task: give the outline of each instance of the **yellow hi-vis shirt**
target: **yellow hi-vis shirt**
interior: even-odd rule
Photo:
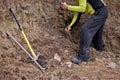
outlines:
[[[76,0],[76,6],[72,6],[68,5],[68,10],[73,11],[75,12],[73,17],[72,21],[69,26],[70,27],[76,22],[78,15],[79,12],[84,12],[90,15],[94,14],[95,11],[92,7],[87,1],[88,0]]]

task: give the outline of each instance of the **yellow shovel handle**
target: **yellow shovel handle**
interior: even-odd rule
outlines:
[[[34,58],[36,56],[28,40],[23,30],[21,32],[27,44],[27,45],[31,52]]]

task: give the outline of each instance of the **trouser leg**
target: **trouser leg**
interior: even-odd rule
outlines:
[[[77,63],[79,63],[83,61],[88,61],[90,56],[89,55],[90,43],[91,45],[92,40],[95,35],[96,33],[97,35],[97,31],[99,34],[99,31],[102,32],[104,30],[99,28],[101,28],[105,25],[102,25],[105,23],[106,19],[108,16],[108,12],[106,7],[102,7],[104,8],[101,8],[94,13],[94,15],[92,15],[90,19],[82,26],[81,31],[80,43],[79,50],[76,58],[75,56],[72,60],[72,62]],[[100,31],[101,29],[102,31]],[[100,41],[102,41],[101,39]],[[102,37],[102,34],[101,35]]]
[[[86,25],[85,27],[81,29],[81,33],[80,42],[80,47],[78,48],[80,48],[78,53],[78,57],[79,56],[85,59],[89,59],[89,46],[91,41],[89,37],[89,31],[90,30],[86,29]]]
[[[80,43],[79,50],[77,56],[72,59],[73,64],[74,63],[78,63],[77,64],[82,62],[83,61],[89,61],[89,53],[90,45],[92,41],[93,38],[98,31],[99,33],[99,31],[101,27],[105,23],[106,19],[108,16],[108,12],[106,7],[102,7],[104,8],[101,8],[97,10],[96,11],[86,23],[82,26],[81,31]]]
[[[97,15],[93,15],[83,26],[81,30],[80,45],[78,55],[80,57],[84,60],[90,59],[89,58],[89,50],[91,42],[96,33],[97,33],[103,24],[104,24],[105,20],[103,17]]]
[[[98,51],[101,51],[99,52],[103,51],[103,38],[102,40],[103,36],[102,37],[103,33],[104,23],[96,33],[94,37],[93,38],[92,43],[94,44],[94,48]]]

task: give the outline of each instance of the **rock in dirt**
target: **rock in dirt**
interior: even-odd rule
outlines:
[[[60,62],[61,62],[61,57],[57,54],[55,54],[54,59]]]
[[[114,62],[110,62],[107,66],[108,68],[115,69],[116,67],[116,63]]]
[[[118,61],[118,64],[120,64],[120,61]]]
[[[95,60],[99,62],[103,62],[103,60],[101,59],[95,58]]]
[[[101,59],[104,61],[107,59],[103,58]]]
[[[52,75],[52,76],[51,80],[58,80],[60,79],[56,76]]]
[[[66,62],[66,65],[70,68],[72,66],[72,62]]]

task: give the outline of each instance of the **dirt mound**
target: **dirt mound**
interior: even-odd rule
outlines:
[[[61,0],[28,0],[22,0],[18,1],[14,0],[7,0],[3,1],[0,1],[0,42],[1,40],[0,47],[0,80],[120,80],[120,26],[120,5],[119,0],[105,0],[105,1],[108,6],[109,12],[109,17],[106,23],[104,31],[104,36],[105,50],[101,53],[96,51],[91,47],[90,51],[91,53],[91,58],[96,60],[87,63],[83,63],[78,65],[70,63],[70,59],[75,55],[78,49],[79,44],[79,40],[80,26],[86,21],[89,16],[84,14],[81,19],[79,24],[77,24],[76,28],[72,29],[72,36],[76,44],[71,42],[64,34],[65,23],[64,22],[63,16],[63,12],[60,8],[60,2]],[[11,16],[10,15],[8,9],[10,6],[16,15],[34,50],[37,54],[38,51],[45,59],[47,63],[48,69],[44,72],[41,71],[34,63],[25,53],[14,41],[12,41],[7,37],[6,32],[8,31],[29,51],[23,37],[22,36],[15,22]],[[71,21],[73,13],[69,11],[67,16]],[[59,60],[54,59],[55,55],[59,56]],[[66,1],[70,4],[74,4],[73,0],[70,2]]]

